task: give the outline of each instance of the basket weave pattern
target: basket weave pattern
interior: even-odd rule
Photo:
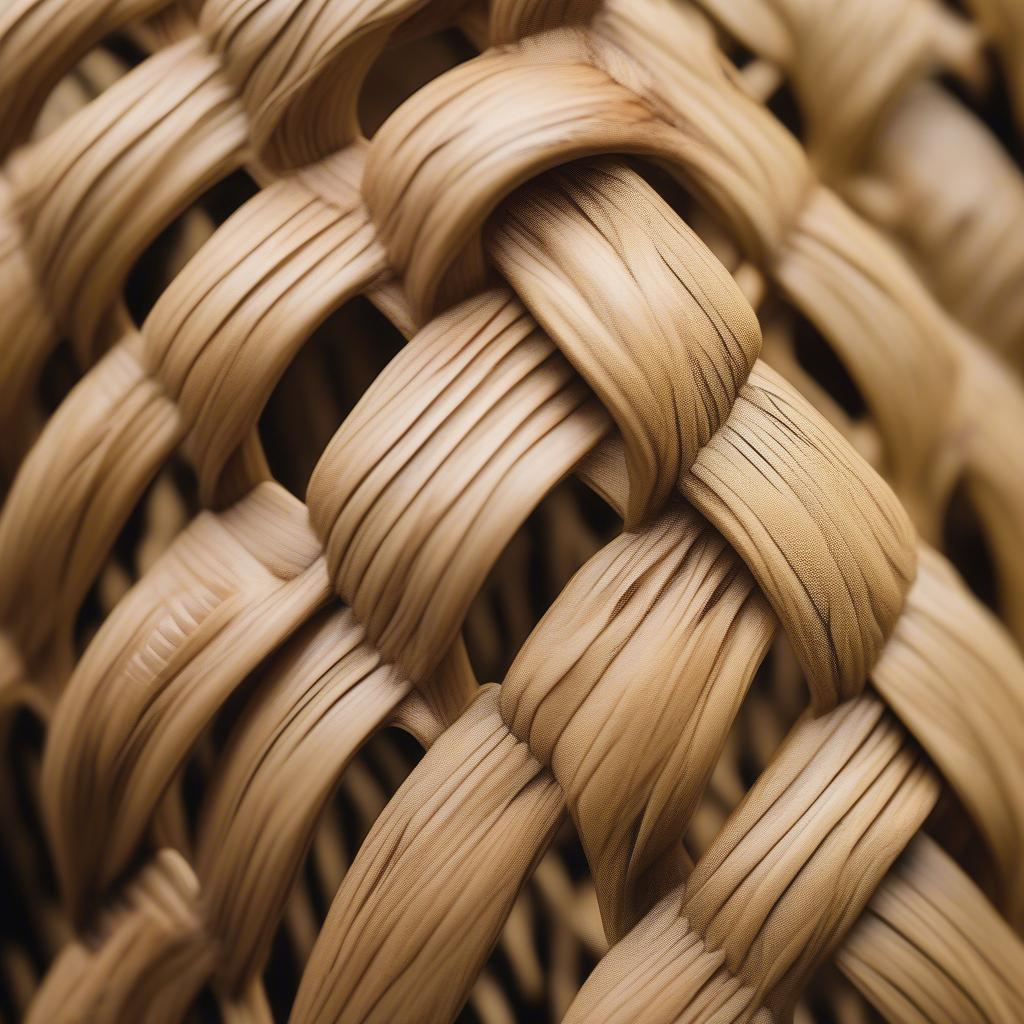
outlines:
[[[37,797],[72,937],[28,1003],[28,1021],[179,1021],[208,984],[228,1021],[267,1020],[261,975],[327,803],[362,746],[388,723],[412,732],[428,752],[384,808],[345,874],[303,970],[291,1021],[442,1022],[459,1014],[526,884],[568,816],[585,852],[608,949],[566,1011],[568,1023],[785,1020],[822,964],[833,960],[866,1000],[892,1021],[1024,1021],[1024,659],[1024,232],[1024,181],[996,141],[932,76],[977,76],[983,31],[1012,70],[1024,67],[1024,24],[1012,0],[978,0],[975,24],[928,0],[705,0],[699,5],[663,0],[208,0],[169,7],[157,0],[13,0],[0,10],[0,405],[9,488],[0,515],[0,707],[34,709],[47,725]],[[478,684],[461,633],[472,603],[522,522],[572,473],[622,516],[623,532],[584,563],[530,634],[500,685]],[[335,432],[300,502],[272,479],[256,426],[274,388],[318,324],[362,295],[408,339]],[[755,782],[696,859],[682,845],[759,668],[782,638],[794,654],[807,705]],[[130,514],[176,450],[193,465],[203,508],[113,608],[83,653],[76,650],[75,622]],[[261,185],[177,273],[139,326],[120,300],[125,279],[160,230],[218,180],[243,167]],[[356,114],[365,77],[386,47],[456,25],[482,53],[417,89],[367,142]],[[90,47],[127,26],[153,53],[48,132],[35,129],[47,96]],[[944,512],[957,485],[969,494],[996,565],[1001,621],[982,606],[940,551]],[[855,422],[800,367],[775,315],[782,308],[813,322],[861,392],[867,415]],[[180,838],[168,795],[222,707],[245,703],[208,776],[193,840]],[[921,828],[950,792],[979,836],[992,870],[975,880]],[[68,339],[83,376],[45,425],[35,410],[34,387],[59,339]],[[799,142],[762,103],[785,77],[806,127]],[[641,169],[655,164],[696,202],[691,225]],[[1009,69],[1006,91],[1024,113],[1024,76]],[[736,43],[754,55],[740,72],[719,48]]]

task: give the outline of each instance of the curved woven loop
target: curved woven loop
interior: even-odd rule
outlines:
[[[400,272],[415,315],[422,321],[436,309],[478,291],[487,276],[480,231],[489,212],[519,184],[543,170],[575,158],[616,149],[650,153],[668,150],[671,136],[636,96],[589,62],[585,36],[570,30],[543,33],[517,46],[492,51],[450,71],[426,85],[393,114],[372,140],[366,166],[366,198],[394,267]]]
[[[368,200],[393,263],[402,271],[417,316],[478,286],[486,273],[478,234],[486,216],[516,183],[546,167],[601,148],[651,153],[667,160],[726,218],[752,257],[765,264],[848,360],[882,426],[900,493],[931,535],[936,531],[936,507],[949,491],[955,469],[938,455],[946,423],[920,410],[950,407],[956,371],[946,324],[906,265],[869,230],[855,225],[846,208],[817,185],[797,144],[767,113],[724,79],[712,45],[682,17],[667,19],[667,35],[687,56],[682,65],[663,39],[649,39],[650,21],[630,20],[630,8],[614,4],[596,22],[613,47],[571,32],[550,32],[510,49],[492,52],[433,81],[396,112],[373,141],[367,165]],[[618,45],[639,52],[655,77],[647,82],[618,50]],[[888,319],[866,321],[861,314],[868,299],[878,299]],[[921,405],[904,402],[906,392],[919,392],[924,379],[929,400]],[[891,331],[903,331],[912,342],[894,354]]]
[[[55,688],[67,677],[70,630],[86,593],[141,492],[188,430],[189,450],[198,466],[201,496],[207,503],[239,497],[268,475],[260,451],[248,443],[268,393],[301,344],[326,314],[374,284],[386,266],[362,207],[350,189],[346,206],[342,179],[324,172],[313,183],[330,185],[329,203],[296,180],[266,189],[230,218],[173,282],[145,322],[141,338],[129,334],[80,383],[50,422],[20,471],[0,517],[0,621],[14,638],[20,657],[37,678]]]
[[[505,205],[488,243],[489,254],[537,320],[590,385],[616,421],[625,442],[630,481],[626,526],[632,529],[659,510],[685,470],[725,419],[760,349],[760,333],[755,315],[730,275],[697,238],[637,174],[610,161],[575,167],[571,175],[554,173],[522,190]]]
[[[570,25],[581,25],[586,23],[600,7],[604,0],[491,0],[489,28],[490,40],[492,44],[508,43],[545,30]]]
[[[923,75],[948,68],[974,80],[980,72],[977,29],[932,0],[827,0],[823,3],[809,3],[804,0],[699,0],[700,4],[751,50],[785,67],[807,122],[806,150],[825,178],[850,171],[893,98]]]
[[[964,384],[961,397],[965,427],[962,437],[965,450],[963,479],[972,503],[985,527],[985,534],[995,558],[1000,613],[1020,645],[1024,645],[1024,480],[1024,450],[1020,443],[1020,426],[1024,412],[1024,392],[994,357],[975,347],[965,365]]]
[[[819,415],[788,384],[759,362],[739,391],[726,420],[702,447],[687,453],[692,465],[679,458],[681,491],[725,534],[746,561],[782,621],[808,679],[816,709],[823,710],[859,692],[894,625],[915,569],[914,531],[893,494]],[[516,283],[523,281],[527,300],[563,339],[570,353],[579,352],[585,341],[574,341],[562,318],[566,288],[542,294],[534,276],[521,269],[537,250],[531,236],[500,226],[495,231],[499,263]],[[560,204],[559,234],[572,239],[570,231],[593,235],[599,202],[604,223],[625,200],[592,193],[588,209],[574,202]],[[702,308],[714,308],[708,269],[717,267],[712,280],[722,283],[723,268],[695,237],[688,239],[687,251],[676,250],[677,265],[689,264],[692,281],[701,281]],[[615,179],[636,218],[666,218],[668,208],[634,175]],[[608,358],[626,359],[630,323],[607,340]],[[662,282],[668,294],[677,293],[684,302],[687,288],[676,272]],[[737,292],[722,287],[736,308],[747,308]],[[619,262],[618,274],[638,274],[639,260],[631,260],[628,272]],[[533,231],[543,215],[526,206]],[[843,521],[836,521],[833,509],[845,509]],[[528,204],[533,186],[516,203]],[[597,330],[585,332],[591,345]],[[597,258],[587,260],[590,275]],[[644,373],[650,373],[650,359],[644,361]]]
[[[644,1020],[646,1024],[704,1017],[723,1021],[772,1020],[767,1011],[787,1013],[813,968],[842,940],[893,860],[922,823],[937,797],[936,781],[879,701],[864,695],[820,717],[802,720],[681,888],[667,896],[600,962],[567,1014],[566,1022]]]
[[[561,785],[591,866],[607,935],[614,941],[623,935],[688,869],[680,839],[699,801],[743,697],[775,631],[775,620],[751,578],[721,538],[690,510],[678,506],[641,533],[623,535],[602,550],[576,574],[523,647],[502,686],[499,708],[510,729],[554,775]]]
[[[121,873],[163,795],[197,738],[221,704],[253,668],[328,597],[329,587],[317,540],[309,530],[305,508],[275,484],[264,484],[220,516],[203,513],[111,613],[76,669],[54,715],[43,763],[42,801],[57,869],[68,906],[77,917]]]
[[[861,176],[849,191],[853,202],[902,241],[931,288],[957,318],[1021,369],[1024,363],[1024,236],[1008,227],[1024,219],[1024,188],[1019,169],[999,142],[964,106],[937,85],[922,82],[893,104],[880,130],[875,134]]]
[[[60,954],[31,1006],[26,1024],[117,1024],[129,1020],[147,1024],[173,1024],[182,1019],[209,970],[215,951],[205,936],[197,906],[199,887],[191,870],[178,852],[166,849],[159,852],[104,913],[96,931],[96,942],[76,941]]]
[[[756,188],[756,203],[780,211],[780,225],[769,233],[763,225],[748,242],[750,215],[729,213],[742,194],[734,185],[727,203],[710,194],[710,202],[727,217],[750,258],[761,264],[788,299],[817,325],[855,379],[884,438],[886,470],[917,523],[932,537],[936,535],[938,514],[955,474],[947,443],[957,372],[954,338],[949,324],[900,255],[813,177],[805,156],[782,126],[722,73],[717,49],[701,27],[658,0],[638,0],[635,5],[609,0],[606,15],[597,23],[605,35],[651,69],[653,77],[644,97],[667,110],[665,116],[682,127],[698,124],[713,140],[728,139],[736,150],[735,163],[754,162],[743,182],[744,189]],[[762,166],[783,167],[800,188],[795,198],[754,171]],[[921,402],[907,403],[907,394],[921,395]],[[713,180],[730,181],[719,173]]]
[[[1018,475],[992,453],[1016,453],[1016,428],[1009,427],[1009,411],[1024,404],[1019,384],[1004,372],[977,391],[988,374],[983,350],[961,332],[923,288],[898,254],[819,186],[804,191],[805,203],[771,250],[769,270],[786,292],[816,323],[850,367],[861,386],[873,416],[888,432],[884,462],[902,499],[926,536],[937,538],[941,513],[958,468],[981,483],[982,500],[976,501],[985,526],[1008,560],[999,566],[1000,588],[1007,597],[1007,618],[1018,637],[1022,635],[1018,611],[1022,586],[1019,546],[1011,542],[1024,518]],[[727,128],[756,152],[781,157],[778,138],[787,134],[762,107],[750,101],[717,68],[720,59],[700,23],[658,0],[610,0],[594,25],[651,71],[654,94],[647,102],[660,102],[685,123],[698,116],[693,98],[701,96],[710,131],[723,135]],[[928,424],[907,410],[940,410]],[[920,395],[923,381],[928,390],[922,401],[907,402],[906,395]],[[993,416],[995,393],[1004,394],[1006,401]],[[741,224],[733,224],[739,238],[745,238]],[[913,361],[898,357],[913,348]],[[660,31],[650,31],[656,15]]]
[[[294,1024],[325,1021],[347,1022],[442,1021],[453,1018],[497,937],[519,889],[548,844],[564,810],[560,788],[507,729],[498,711],[497,687],[484,687],[468,711],[439,739],[378,818],[336,896],[305,971],[290,1020]],[[471,828],[452,828],[452,820],[473,823]],[[380,927],[381,919],[400,923],[395,927]]]
[[[20,458],[30,445],[38,428],[38,414],[26,397],[34,392],[42,366],[55,340],[55,330],[46,299],[39,286],[34,269],[28,258],[24,234],[16,209],[15,198],[8,182],[0,175],[0,297],[6,320],[4,343],[0,348],[0,427],[6,440],[0,458],[6,476],[12,476]]]
[[[941,531],[937,513],[943,508],[959,466],[949,440],[959,368],[949,323],[897,253],[833,194],[820,187],[813,192],[775,262],[775,278],[785,295],[817,325],[842,359],[865,398],[884,442],[884,472],[915,522],[932,541]],[[915,394],[915,401],[907,402],[907,393]]]
[[[365,74],[384,47],[390,33],[425,6],[428,0],[247,0],[205,0],[199,17],[200,30],[223,60],[228,73],[238,83],[249,115],[252,144],[260,159],[276,171],[313,162],[352,142],[360,133],[356,104]]]
[[[15,153],[7,167],[28,250],[55,325],[75,342],[84,362],[89,362],[101,327],[127,272],[145,246],[178,210],[241,162],[246,134],[245,118],[220,70],[219,63],[196,38],[161,52],[125,76],[49,136]]]
[[[25,441],[31,434],[31,401],[40,369],[59,336],[68,335],[80,361],[87,366],[123,328],[124,315],[117,294],[132,263],[167,222],[205,188],[239,164],[245,137],[245,119],[217,71],[217,62],[194,39],[159,55],[123,78],[49,136],[16,152],[6,167],[11,193],[0,183],[0,218],[17,220],[0,228],[0,304],[10,315],[11,330],[0,361],[0,423],[17,423]],[[162,90],[156,86],[171,79],[175,84]],[[16,459],[24,446],[12,449]],[[184,137],[192,144],[182,150]]]
[[[167,457],[178,435],[177,415],[173,404],[141,368],[141,339],[131,335],[99,362],[59,408],[26,459],[0,513],[0,624],[23,660],[30,677],[54,693],[72,668],[71,632],[82,603],[127,516],[161,462]]]
[[[994,619],[972,598],[945,559],[923,545],[919,553],[918,574],[894,631],[872,673],[872,683],[932,757],[985,836],[998,868],[1003,907],[1010,921],[1019,926],[1024,916],[1024,873],[1021,868],[1024,845],[1024,794],[1018,781],[1024,776],[1024,668],[1018,650]]]
[[[232,992],[261,969],[320,814],[350,760],[367,738],[389,717],[413,687],[365,641],[365,632],[348,609],[321,613],[290,639],[266,668],[256,696],[236,728],[232,745],[222,760],[203,808],[196,859],[208,931],[220,940],[219,977]]]
[[[730,418],[699,454],[690,472],[679,482],[683,494],[723,533],[749,566],[778,615],[807,678],[814,708],[822,711],[858,693],[896,623],[915,572],[915,533],[896,497],[822,417],[787,382],[759,361],[739,394]],[[839,522],[836,509],[844,509]]]
[[[308,495],[311,519],[323,542],[334,587],[364,624],[370,641],[414,681],[425,677],[453,642],[469,605],[501,550],[538,501],[596,444],[609,428],[607,417],[515,299],[505,290],[493,290],[459,306],[424,329],[374,382],[328,446],[311,479]]]
[[[162,6],[168,0],[80,0],[72,5],[60,0],[11,0],[0,12],[0,158],[28,138],[43,104],[60,79],[95,43],[113,30]]]
[[[673,132],[675,170],[723,220],[747,258],[770,272],[774,255],[779,252],[808,198],[819,185],[806,156],[796,139],[742,88],[718,49],[708,20],[692,7],[666,0],[606,0],[594,24],[593,58],[614,78],[630,88]]]
[[[837,955],[837,964],[887,1019],[911,1024],[987,1024],[1024,1018],[1024,947],[965,874],[923,833],[914,839],[875,895]]]
[[[1018,363],[1024,300],[1019,283],[1024,253],[1018,235],[1007,228],[1024,199],[1018,173],[997,141],[954,99],[922,83],[892,104],[863,157],[863,177],[846,188],[860,206],[908,244],[920,268],[938,289],[952,311]],[[907,404],[901,397],[916,390],[909,381],[889,390],[891,363],[867,369],[865,380],[884,382],[891,398],[880,406],[879,424],[889,423],[888,470],[899,493],[925,534],[937,539],[939,519],[949,487],[961,463],[967,487],[997,558],[1001,611],[1018,639],[1024,635],[1020,525],[1024,520],[1017,424],[1024,402],[1019,383],[1004,369],[992,365],[975,339],[933,319],[932,333],[943,338],[955,361],[954,373],[944,374],[939,360],[927,377],[928,400]],[[902,424],[898,408],[929,409],[944,396],[936,380],[957,386],[954,405],[934,420],[931,443],[944,439],[946,454],[930,472],[931,482],[914,473],[913,461],[902,455],[930,441],[917,424]],[[924,308],[921,301],[906,307],[907,288],[894,289],[892,270],[876,257],[864,262],[864,281],[886,281],[885,290],[901,298],[906,311]],[[829,265],[811,250],[797,279],[791,265],[779,278],[814,285],[821,268]],[[862,322],[861,308],[879,309],[876,284],[869,286],[859,304],[847,304],[847,319]],[[845,283],[828,287],[810,309],[843,308],[830,293],[849,290]],[[845,249],[855,234],[848,225],[841,233],[831,232],[830,248]],[[901,340],[914,335],[905,321],[899,333]],[[874,405],[866,384],[858,377],[870,403]],[[900,444],[905,436],[917,439],[910,445]],[[914,318],[925,327],[928,322],[917,313]]]
[[[253,429],[275,383],[314,329],[331,312],[368,288],[385,273],[386,265],[358,193],[343,195],[337,182],[328,203],[298,180],[287,180],[264,189],[223,225],[166,290],[143,326],[149,369],[179,406],[183,422],[189,426],[185,448],[198,472],[201,499],[207,504],[239,495],[221,494],[224,468]]]

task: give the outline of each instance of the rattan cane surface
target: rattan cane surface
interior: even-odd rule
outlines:
[[[18,917],[0,946],[3,1012],[31,1022],[415,1022],[547,1020],[582,1022],[901,1021],[1014,1024],[1024,1012],[1024,270],[1024,5],[1010,0],[699,0],[1,0],[0,22],[0,448],[6,493],[0,513],[0,706],[5,734],[3,873]],[[988,553],[963,555],[958,527]]]

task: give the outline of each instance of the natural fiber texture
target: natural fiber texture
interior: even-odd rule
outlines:
[[[1024,126],[1024,10],[1016,0],[972,0],[965,11],[920,0],[0,0],[0,472],[0,717],[5,741],[3,879],[18,916],[0,945],[0,1012],[35,1024],[194,1021],[571,1022],[913,1021],[1006,1024],[1024,1019],[1024,322],[1024,190],[1014,125]]]

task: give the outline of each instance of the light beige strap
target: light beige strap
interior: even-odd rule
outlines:
[[[1019,1019],[1024,1013],[1024,992],[1021,981],[1024,965],[1024,947],[968,877],[926,835],[919,835],[909,847],[869,905],[837,957],[838,965],[887,1019],[916,1024],[992,1024]]]

